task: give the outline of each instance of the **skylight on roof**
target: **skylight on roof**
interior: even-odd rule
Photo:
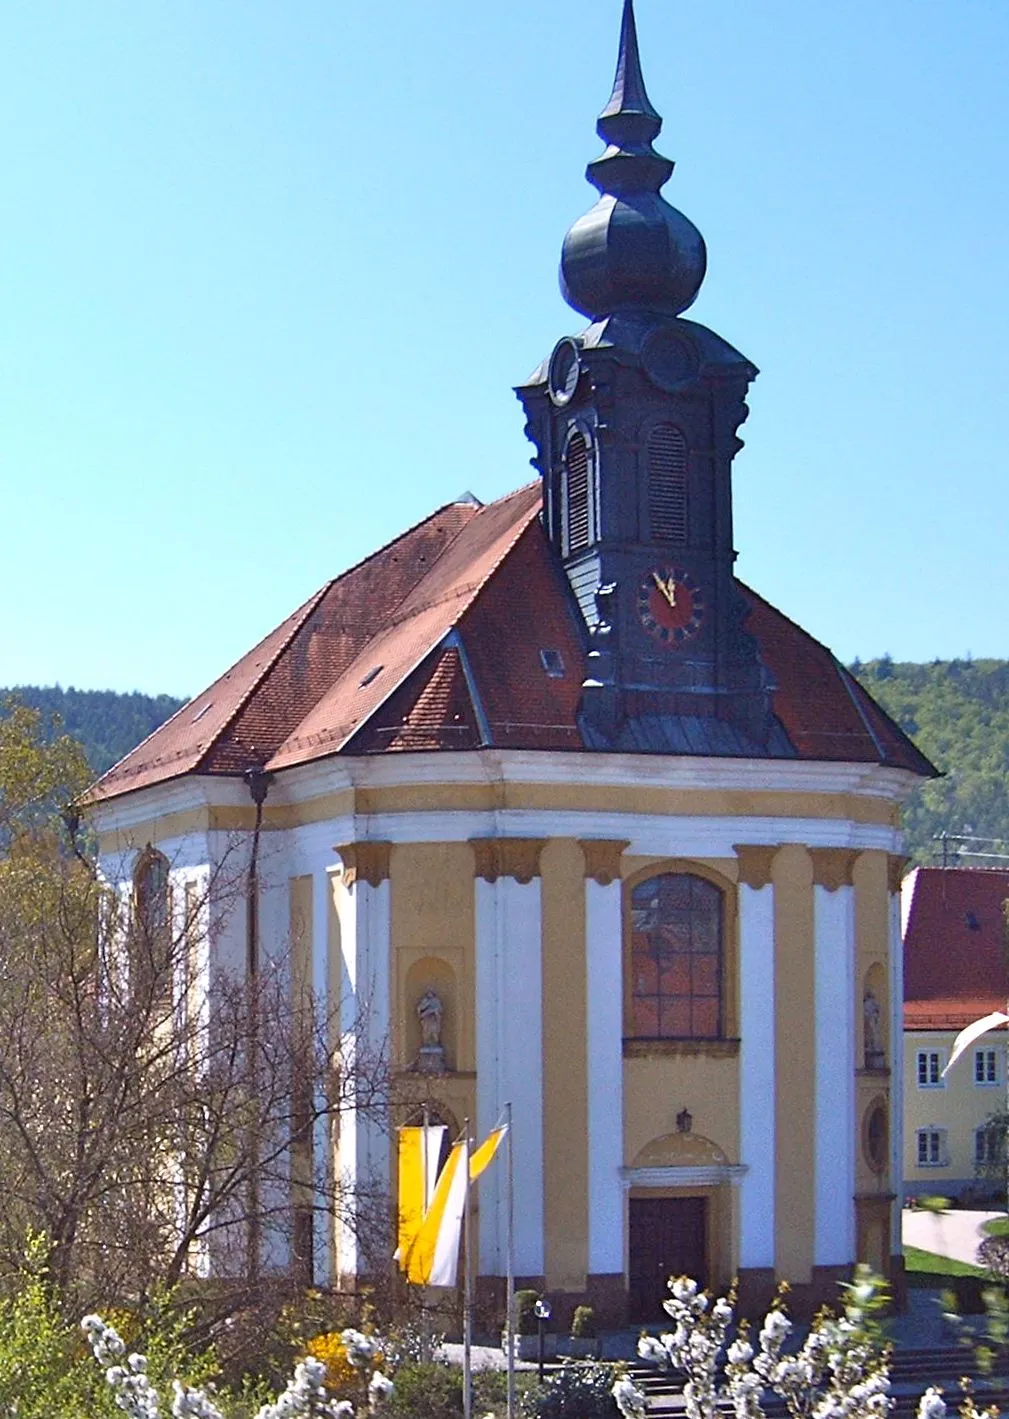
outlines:
[[[191,722],[195,724],[205,716],[212,707],[213,702],[207,702],[195,714]]]
[[[539,653],[542,666],[549,678],[563,678],[566,672],[563,658],[560,652],[554,649],[541,649]]]
[[[379,665],[369,670],[359,683],[360,688],[366,687],[374,681],[382,671],[385,666]]]

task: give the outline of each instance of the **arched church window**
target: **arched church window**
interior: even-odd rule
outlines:
[[[564,459],[564,497],[565,551],[570,554],[588,546],[592,540],[593,532],[592,484],[588,442],[584,434],[575,430],[568,442]]]
[[[687,444],[682,432],[671,423],[662,423],[652,429],[647,440],[648,502],[650,535],[653,541],[668,543],[685,543],[688,538],[687,479]]]
[[[708,880],[692,874],[668,873],[648,878],[631,889],[631,947],[630,951],[632,1034],[642,1038],[711,1038],[720,1036],[723,1029],[722,992],[723,962],[723,899],[721,891]]]
[[[171,991],[170,957],[171,947],[169,868],[168,860],[159,852],[149,846],[140,857],[134,876],[134,927],[131,957],[131,977],[134,990],[146,991],[152,988],[160,994]]]

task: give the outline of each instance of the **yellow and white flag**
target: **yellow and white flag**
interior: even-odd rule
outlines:
[[[977,1039],[988,1032],[1009,1022],[1009,1015],[998,1010],[973,1022],[962,1030],[956,1037],[950,1058],[942,1073],[942,1078],[946,1075],[963,1052]]]
[[[398,1244],[395,1258],[402,1270],[407,1270],[407,1261],[432,1201],[437,1183],[440,1155],[446,1128],[441,1125],[430,1125],[423,1127],[409,1126],[398,1129]]]
[[[465,1207],[469,1153],[467,1141],[464,1137],[454,1144],[439,1178],[432,1202],[406,1259],[407,1279],[414,1284],[437,1286],[455,1286],[461,1229]]]
[[[438,1179],[434,1194],[422,1222],[408,1245],[404,1245],[401,1221],[400,1265],[413,1284],[450,1287],[456,1284],[461,1232],[466,1203],[467,1173],[471,1184],[481,1175],[493,1159],[507,1130],[507,1125],[498,1125],[488,1135],[482,1145],[471,1153],[466,1138],[460,1139],[454,1145]]]
[[[473,1153],[470,1160],[470,1181],[476,1181],[493,1159],[507,1131],[508,1124],[498,1124],[488,1135],[485,1141]]]

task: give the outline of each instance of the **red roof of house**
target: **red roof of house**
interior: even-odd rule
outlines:
[[[904,1023],[906,1030],[958,1029],[995,1010],[1005,1008],[1009,991],[1009,972],[1004,904],[1009,898],[1009,871],[961,868],[918,868],[905,882],[903,890],[911,895],[904,933]]]
[[[202,694],[193,699],[99,780],[89,795],[96,802],[187,774],[237,775],[256,763],[275,771],[331,755],[495,747],[551,750],[584,748],[577,717],[583,675],[584,631],[567,582],[539,522],[540,489],[538,481],[486,507],[467,501],[448,505],[328,584]],[[774,708],[799,759],[885,763],[927,776],[935,770],[823,646],[744,586],[751,608],[748,623],[775,684]],[[553,675],[544,664],[543,651],[555,652]]]

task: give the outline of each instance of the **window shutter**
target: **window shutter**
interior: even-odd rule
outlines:
[[[576,431],[569,441],[565,458],[566,481],[567,529],[567,551],[571,553],[586,547],[590,544],[592,534],[588,448],[584,436]]]
[[[648,500],[651,540],[670,543],[685,543],[688,539],[687,486],[687,448],[683,433],[673,425],[665,423],[655,427],[648,437]]]

